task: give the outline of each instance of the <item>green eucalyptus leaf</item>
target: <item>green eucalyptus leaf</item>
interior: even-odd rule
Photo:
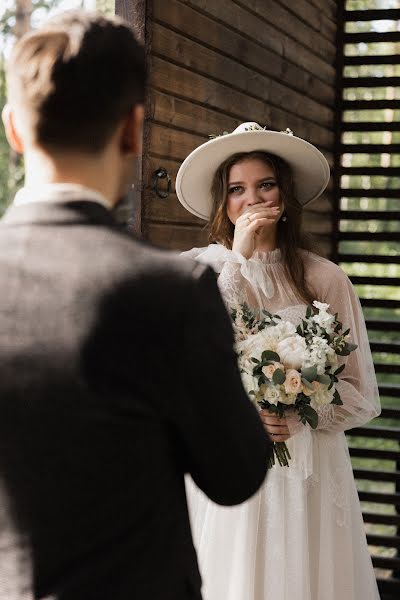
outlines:
[[[286,378],[285,373],[281,370],[283,369],[276,369],[273,374],[272,379],[273,383],[279,385],[283,384],[284,383]]]
[[[327,385],[331,384],[331,378],[330,376],[325,374],[322,374],[317,376],[316,380],[320,383],[324,385]]]
[[[318,374],[317,372],[317,368],[314,366],[306,368],[302,368],[301,375],[310,382],[311,382],[317,379]]]
[[[309,405],[305,405],[303,409],[303,414],[305,418],[312,428],[314,429],[317,427],[318,423],[318,415],[316,411]]]
[[[266,350],[268,351],[263,351],[261,357],[263,361],[268,361],[279,362],[280,360],[280,358],[278,354],[272,351],[270,351]]]

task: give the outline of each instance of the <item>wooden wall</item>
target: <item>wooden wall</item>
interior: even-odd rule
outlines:
[[[183,209],[173,193],[168,199],[159,199],[151,189],[151,175],[160,165],[168,170],[174,183],[178,166],[192,149],[207,140],[208,135],[234,129],[242,121],[253,121],[282,130],[288,127],[297,135],[310,141],[322,150],[331,164],[334,143],[333,120],[335,73],[336,2],[332,0],[156,0],[146,0],[146,43],[150,73],[144,141],[142,214],[142,233],[150,240],[164,247],[184,249],[205,243],[207,236],[203,222]],[[320,247],[329,253],[331,225],[331,198],[329,190],[323,198],[314,203],[307,212],[305,219],[307,229],[317,233]]]

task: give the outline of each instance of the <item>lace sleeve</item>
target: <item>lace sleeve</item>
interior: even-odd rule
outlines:
[[[380,405],[378,388],[365,323],[362,312],[361,306],[350,281],[342,271],[331,263],[334,270],[330,277],[329,286],[323,301],[329,304],[331,312],[337,313],[344,329],[350,328],[350,338],[358,346],[356,350],[342,360],[345,366],[336,385],[343,404],[342,406],[330,405],[319,409],[319,420],[318,429],[322,429],[334,431],[344,431],[365,423],[380,414]]]
[[[211,266],[218,275],[218,285],[227,307],[245,302],[254,307],[263,307],[266,298],[270,298],[274,291],[273,284],[266,272],[264,263],[257,256],[247,259],[238,253],[232,251],[219,244],[212,244],[206,248],[195,248],[182,254],[187,257]]]

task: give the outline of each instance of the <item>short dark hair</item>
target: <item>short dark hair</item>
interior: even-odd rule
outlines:
[[[80,10],[64,12],[49,20],[38,30],[27,34],[16,44],[11,54],[7,71],[9,102],[19,108],[31,130],[35,142],[43,148],[51,151],[69,149],[91,152],[98,152],[103,148],[122,119],[128,115],[133,106],[144,102],[146,73],[144,51],[127,23],[118,18],[109,18],[98,12]]]

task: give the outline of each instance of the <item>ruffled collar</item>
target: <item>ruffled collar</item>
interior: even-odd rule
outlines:
[[[280,249],[276,248],[275,250],[269,251],[255,251],[252,256],[252,259],[259,260],[265,264],[271,264],[278,263],[282,262],[282,254]]]

